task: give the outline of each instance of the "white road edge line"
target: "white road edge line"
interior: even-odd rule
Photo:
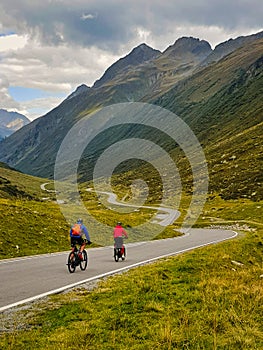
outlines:
[[[69,254],[69,250],[61,252],[46,253],[28,256],[25,256],[13,258],[8,258],[1,260],[0,261],[0,265],[2,264],[13,263],[21,261],[36,259],[38,258],[39,259],[48,258],[52,256],[67,255]],[[99,247],[93,248],[89,248],[88,252],[94,250],[104,250],[113,249],[113,245],[109,246]],[[138,242],[126,243],[127,246],[129,246],[145,244],[148,241],[142,241]],[[177,237],[173,237],[176,238],[181,238],[181,236]]]
[[[0,265],[2,264],[13,263],[21,261],[29,260],[39,258],[49,258],[50,256],[54,256],[65,255],[69,253],[69,250],[61,252],[59,252],[46,253],[35,255],[18,257],[12,258],[8,258],[0,260]],[[128,247],[140,245],[147,243],[155,242],[154,240],[152,241],[138,241],[124,244]],[[98,247],[94,248],[89,248],[88,252],[96,249],[97,250],[104,250],[113,249],[113,245],[109,245],[111,246]],[[184,235],[169,238],[165,238],[165,240],[181,239],[189,236],[189,232],[185,233],[182,234]]]
[[[220,239],[199,245],[171,253],[157,257],[153,258],[140,262],[128,266],[122,267],[122,268],[98,275],[72,284],[40,294],[36,296],[25,299],[12,304],[7,305],[0,308],[0,313],[8,309],[30,302],[34,301],[52,294],[56,294],[85,283],[91,282],[91,281],[112,275],[142,265],[164,258],[171,256],[176,255],[198,248],[217,243],[222,242],[229,239],[235,238],[238,234],[238,233],[234,231],[229,231],[235,233],[231,236],[223,239]]]

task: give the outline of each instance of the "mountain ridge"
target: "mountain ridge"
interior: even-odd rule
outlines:
[[[220,60],[220,59],[229,54],[243,45],[255,40],[262,38],[263,38],[263,31],[260,31],[260,32],[246,36],[240,36],[236,38],[235,39],[231,38],[215,46],[214,50],[211,53],[202,63],[202,65],[205,65],[212,62]]]

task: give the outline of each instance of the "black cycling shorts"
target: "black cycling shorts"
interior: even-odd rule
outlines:
[[[72,247],[76,245],[76,244],[78,245],[82,245],[85,241],[82,237],[71,237],[71,245]]]

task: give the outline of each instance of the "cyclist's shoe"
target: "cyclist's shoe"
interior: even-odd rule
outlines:
[[[83,260],[83,256],[81,252],[78,254],[79,259],[82,261]]]

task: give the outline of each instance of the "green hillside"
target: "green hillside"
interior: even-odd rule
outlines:
[[[30,176],[14,170],[2,163],[0,163],[0,219],[1,223],[0,238],[0,258],[7,258],[28,255],[32,255],[69,249],[68,232],[69,228],[56,203],[54,193],[42,190],[40,186],[48,181],[47,180]],[[46,185],[47,189],[52,189],[52,185]]]
[[[195,133],[203,147],[207,158],[210,178],[210,190],[220,193],[224,199],[245,197],[254,200],[263,199],[262,184],[262,163],[263,141],[262,137],[263,125],[263,106],[262,102],[263,86],[263,60],[262,56],[263,46],[263,40],[261,39],[235,51],[220,61],[200,71],[188,79],[178,84],[171,91],[154,102],[173,111],[186,121]]]
[[[10,199],[33,199],[37,201],[41,200],[43,196],[44,197],[51,196],[45,191],[41,190],[41,184],[48,181],[47,180],[34,177],[27,175],[15,170],[14,168],[10,168],[6,163],[0,163],[0,192],[1,198]]]

